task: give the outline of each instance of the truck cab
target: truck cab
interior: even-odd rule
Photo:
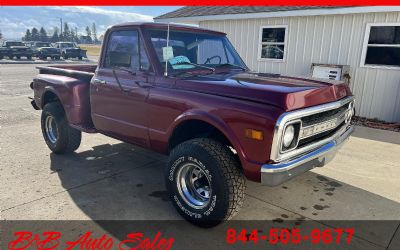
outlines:
[[[72,42],[56,42],[54,45],[54,47],[58,49],[60,51],[60,55],[65,59],[73,58],[77,58],[81,61],[83,57],[86,57],[86,50],[84,50],[77,46],[76,43]]]
[[[18,41],[4,41],[2,45],[3,50],[7,52],[3,52],[2,54],[6,55],[9,59],[13,59],[15,58],[20,59],[21,57],[25,57],[28,59],[32,59],[33,53],[32,49],[31,49],[22,42]]]
[[[231,218],[237,213],[243,202],[246,179],[270,186],[279,185],[313,168],[323,166],[332,160],[337,150],[354,130],[350,122],[354,112],[354,98],[349,88],[343,81],[321,80],[255,72],[249,70],[224,33],[194,27],[157,23],[126,23],[111,27],[106,33],[98,65],[61,65],[49,67],[39,67],[39,74],[31,84],[34,94],[33,107],[42,110],[42,131],[45,142],[52,151],[59,154],[75,151],[79,147],[82,132],[99,133],[167,155],[168,163],[164,170],[166,186],[173,204],[179,213],[187,220],[199,226],[209,227]]]
[[[59,49],[52,46],[50,42],[46,42],[36,41],[31,44],[31,47],[34,52],[35,56],[43,60],[48,58],[49,57],[53,59],[60,59],[60,51]]]

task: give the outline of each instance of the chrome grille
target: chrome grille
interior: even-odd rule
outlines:
[[[301,118],[302,123],[302,127],[299,133],[299,138],[298,147],[306,145],[322,139],[334,133],[342,127],[346,125],[347,114],[349,111],[349,103],[335,109],[307,116]]]
[[[323,112],[301,118],[302,123],[304,127],[305,127],[330,120],[334,118],[339,117],[344,114],[347,110],[347,105],[343,105],[342,107],[336,109]]]
[[[275,162],[281,162],[285,160],[291,159],[323,145],[336,136],[336,134],[346,131],[350,125],[350,120],[353,114],[354,104],[354,96],[349,96],[338,101],[282,114],[278,119],[275,128],[271,151],[270,159]],[[298,140],[297,146],[293,148],[285,150],[282,145],[282,139],[286,125],[295,122],[300,122],[300,128],[297,135]]]

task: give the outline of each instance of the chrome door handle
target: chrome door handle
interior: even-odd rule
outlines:
[[[106,84],[106,81],[105,80],[95,79],[93,81],[94,84]]]

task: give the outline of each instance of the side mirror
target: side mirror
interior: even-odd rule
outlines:
[[[110,52],[109,54],[109,58],[110,66],[115,67],[121,67],[130,68],[131,64],[131,55],[127,54],[128,53],[116,52]]]

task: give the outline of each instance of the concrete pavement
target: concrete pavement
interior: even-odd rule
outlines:
[[[50,153],[43,140],[40,129],[40,112],[32,109],[27,98],[31,93],[29,84],[36,72],[33,65],[0,65],[0,187],[1,193],[0,202],[2,219],[53,219],[57,220],[88,219],[93,220],[102,219],[119,220],[123,219],[140,220],[146,219],[175,220],[180,218],[169,201],[164,187],[163,170],[166,160],[164,156],[96,134],[92,135],[84,134],[81,147],[73,155],[57,155]],[[343,220],[400,220],[400,133],[357,127],[355,133],[341,149],[335,160],[322,168],[318,168],[280,186],[274,188],[261,186],[257,183],[247,182],[247,197],[241,211],[234,219],[241,220],[268,220],[283,221],[310,220],[320,226],[328,220],[331,227],[343,225]],[[400,234],[397,222],[382,225],[372,222],[368,225],[356,230],[357,239],[362,246],[380,249],[400,249]]]

